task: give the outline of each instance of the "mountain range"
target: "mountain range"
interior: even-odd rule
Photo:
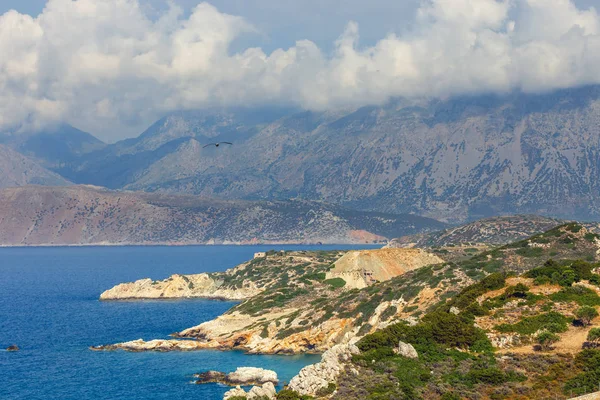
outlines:
[[[2,143],[35,159],[38,163],[74,183],[137,191],[193,194],[217,199],[272,200],[302,199],[323,201],[353,209],[397,214],[410,213],[455,223],[501,214],[530,213],[549,215],[557,218],[587,220],[599,218],[600,210],[596,200],[600,194],[600,86],[588,86],[543,94],[484,95],[435,100],[408,101],[396,99],[384,105],[325,112],[314,112],[277,108],[213,110],[177,112],[163,118],[138,137],[107,145],[80,131],[63,126],[61,133],[47,134],[42,146],[35,135],[23,139],[5,135]],[[202,148],[204,144],[219,140],[234,141],[232,147]]]
[[[190,195],[168,195],[156,193],[118,192],[96,187],[75,185],[66,187],[27,186],[0,190],[0,244],[8,246],[55,245],[110,245],[155,244],[187,245],[192,244],[323,243],[380,243],[397,236],[441,229],[446,225],[435,220],[416,216],[354,211],[320,202],[297,200],[275,201],[212,200]]]

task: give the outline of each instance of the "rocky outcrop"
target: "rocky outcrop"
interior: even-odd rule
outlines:
[[[239,313],[226,314],[198,326],[181,331],[177,336],[202,340],[207,348],[220,348],[245,350],[251,354],[288,354],[321,353],[344,340],[353,330],[352,319],[342,319],[333,317],[315,326],[292,325],[290,329],[294,329],[298,331],[283,338],[276,337],[284,328],[277,326],[277,321],[294,313],[296,309],[286,309],[280,311],[252,316]],[[268,325],[267,330],[268,336],[264,336],[265,330],[259,324]]]
[[[308,395],[313,396],[321,389],[327,388],[330,383],[334,383],[344,368],[344,364],[348,362],[354,354],[359,354],[360,352],[354,341],[349,342],[351,343],[336,345],[323,354],[320,362],[303,368],[289,383],[289,388],[297,392],[302,395]]]
[[[400,340],[398,348],[394,349],[394,352],[399,355],[407,358],[416,359],[420,357],[414,347],[410,344],[405,343],[401,341]]]
[[[154,281],[150,279],[144,279],[129,283],[120,284],[102,293],[99,300],[153,299],[196,298],[206,298],[232,300],[242,300],[254,296],[262,291],[253,285],[234,289],[222,288],[222,282],[217,281],[208,274],[203,273],[194,275],[174,275],[169,278],[162,281]]]
[[[91,350],[98,351],[107,351],[122,350],[132,352],[154,351],[159,352],[182,351],[191,351],[214,348],[208,343],[192,340],[165,340],[159,339],[148,341],[141,339],[131,341],[114,344],[95,346],[90,347]]]
[[[333,269],[327,273],[327,279],[338,278],[343,278],[346,282],[346,286],[350,288],[364,288],[374,283],[386,281],[400,275],[427,265],[443,263],[444,261],[435,255],[419,249],[386,248],[388,249],[350,251],[336,261]]]
[[[276,395],[276,391],[274,386],[272,382],[268,382],[260,386],[253,386],[249,392],[245,392],[240,386],[230,390],[224,394],[223,400],[227,400],[232,398],[239,397],[245,398],[249,400],[257,399],[258,400],[271,399],[275,399]]]
[[[231,386],[236,386],[240,385],[244,386],[255,385],[262,385],[268,382],[275,384],[279,382],[277,375],[275,371],[252,367],[239,367],[235,371],[228,374],[215,371],[209,371],[194,375],[197,384],[212,383],[219,383]]]

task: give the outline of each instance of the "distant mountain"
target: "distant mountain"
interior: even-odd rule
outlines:
[[[427,248],[471,244],[485,244],[497,246],[521,240],[539,233],[547,231],[566,222],[558,219],[532,215],[516,215],[482,219],[463,225],[435,232],[405,236],[392,240],[387,247],[393,248],[398,247],[402,248],[407,247]]]
[[[456,222],[502,214],[537,213],[568,219],[596,219],[600,217],[600,207],[596,199],[600,196],[600,85],[537,95],[515,94],[503,96],[482,96],[415,102],[393,101],[384,106],[333,112],[260,112],[255,115],[248,111],[177,113],[164,118],[138,138],[125,141],[79,157],[79,161],[60,170],[65,177],[76,182],[125,189],[169,193],[190,193],[225,199],[278,199],[299,198],[339,203],[351,208],[392,213],[411,213]],[[234,146],[226,148],[202,148],[206,141],[233,140]]]
[[[29,157],[38,160],[40,164],[53,170],[58,170],[69,166],[79,157],[92,152],[100,150],[107,145],[90,134],[79,130],[69,125],[60,125],[41,132],[36,132],[13,134],[6,134],[0,135],[0,142]]]
[[[28,185],[32,184],[62,186],[70,185],[71,183],[59,175],[46,169],[34,161],[13,150],[6,146],[0,144],[0,188],[12,187]]]
[[[382,242],[399,235],[441,229],[445,224],[431,219],[410,215],[396,215],[367,212],[358,212],[318,202],[300,201],[233,201],[213,200],[192,196],[154,194],[150,193],[116,192],[88,186],[54,187],[30,186],[0,190],[0,245],[39,245],[124,244],[285,243],[369,243]]]

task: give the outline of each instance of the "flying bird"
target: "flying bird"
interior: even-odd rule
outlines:
[[[226,142],[219,142],[215,143],[211,143],[204,146],[202,147],[205,148],[211,146],[219,147],[222,144],[226,144],[231,145],[234,143]]]

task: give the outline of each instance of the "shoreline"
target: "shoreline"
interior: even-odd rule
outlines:
[[[263,246],[353,246],[371,246],[375,248],[380,246],[384,246],[389,242],[381,243],[343,242],[264,242],[250,243],[233,242],[229,243],[220,243],[216,244],[210,243],[193,243],[185,244],[163,243],[116,243],[70,244],[44,244],[22,245],[10,245],[0,244],[0,249],[7,248],[7,249],[16,248],[84,248],[97,247],[101,248],[108,247],[195,247],[202,247],[235,246],[240,247]]]

